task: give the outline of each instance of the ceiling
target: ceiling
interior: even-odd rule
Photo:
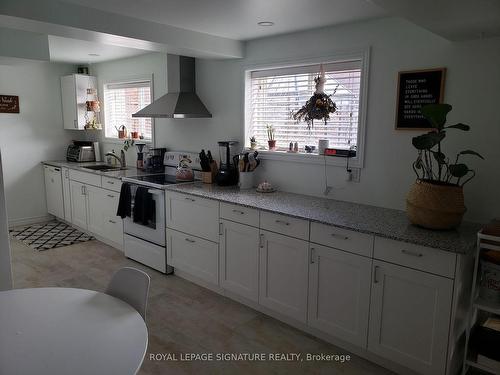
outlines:
[[[49,36],[49,46],[50,60],[56,62],[79,63],[95,63],[129,57],[146,53],[147,51],[139,49],[123,47],[105,44],[55,36]]]
[[[213,35],[238,40],[246,40],[284,33],[375,18],[388,15],[383,9],[367,0],[174,0],[62,0],[66,2],[109,12]],[[276,24],[271,27],[263,27],[256,24],[261,21],[271,21]]]

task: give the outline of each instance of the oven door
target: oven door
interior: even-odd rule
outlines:
[[[131,202],[132,206],[132,217],[126,217],[124,220],[124,232],[135,237],[142,239],[160,246],[165,246],[165,238],[166,234],[165,221],[165,194],[164,190],[148,188],[147,194],[150,194],[154,204],[154,220],[149,220],[147,225],[139,221],[134,221],[133,214],[137,189],[140,185],[131,185],[131,190],[132,198]]]

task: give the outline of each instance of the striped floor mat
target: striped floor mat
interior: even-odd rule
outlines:
[[[10,230],[10,234],[15,238],[32,248],[40,251],[71,245],[76,243],[88,241],[93,239],[93,237],[74,228],[62,222],[56,221],[46,223],[30,225],[25,227],[15,228]]]

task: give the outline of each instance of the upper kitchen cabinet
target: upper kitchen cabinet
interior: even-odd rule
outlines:
[[[71,75],[61,77],[62,108],[64,129],[77,130],[83,130],[88,120],[91,120],[95,113],[91,112],[87,112],[86,103],[88,96],[86,90],[90,88],[97,89],[97,81],[96,77],[78,74],[73,74]],[[86,115],[91,116],[87,120]]]

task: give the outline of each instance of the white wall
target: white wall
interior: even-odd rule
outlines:
[[[99,98],[103,99],[103,85],[112,82],[124,81],[139,78],[153,78],[153,89],[154,99],[162,95],[167,91],[167,55],[162,53],[150,53],[146,54],[118,60],[94,64],[91,66],[90,73],[98,78]],[[123,147],[123,141],[115,140],[105,139],[104,135],[104,131],[96,133],[95,139],[101,141],[101,149],[102,155],[114,149],[115,153],[119,155],[120,151]],[[159,119],[154,120],[157,138],[156,139],[162,140],[167,138],[165,120]],[[135,165],[136,157],[136,147],[131,147],[126,154],[127,165]],[[160,142],[157,147],[164,146]],[[91,134],[87,137],[91,139]],[[102,120],[104,123],[104,114]]]
[[[169,147],[194,149],[207,148],[216,149],[216,140],[237,138],[243,143],[243,68],[256,64],[282,60],[289,61],[317,56],[331,56],[340,51],[358,50],[371,46],[371,61],[369,83],[365,161],[360,183],[345,183],[343,168],[328,167],[329,182],[335,186],[329,197],[404,210],[406,194],[415,177],[410,166],[416,155],[410,139],[419,132],[394,130],[397,76],[397,71],[447,66],[445,101],[453,105],[454,109],[449,117],[450,121],[470,124],[473,130],[469,133],[451,132],[444,144],[444,151],[452,156],[458,150],[471,148],[483,154],[487,160],[467,159],[469,166],[477,169],[478,177],[465,187],[468,220],[487,220],[500,214],[500,201],[496,198],[500,179],[500,170],[496,164],[500,159],[500,112],[497,108],[500,101],[499,87],[500,83],[500,56],[499,39],[460,43],[452,43],[401,19],[390,18],[273,37],[248,42],[245,60],[197,60],[197,78],[198,93],[213,115],[213,119],[197,120],[168,120],[167,138],[159,140]],[[284,190],[300,193],[324,196],[324,166],[265,160],[259,174],[261,179],[268,179]]]
[[[59,160],[65,158],[66,148],[72,139],[78,139],[82,136],[75,131],[63,131],[61,107],[60,76],[73,73],[76,69],[73,65],[44,63],[28,63],[23,65],[13,66],[0,66],[0,87],[3,94],[18,95],[20,103],[20,114],[0,114],[0,147],[2,151],[5,192],[7,203],[8,218],[11,225],[46,217],[47,213],[46,206],[43,172],[40,162],[44,160]]]

